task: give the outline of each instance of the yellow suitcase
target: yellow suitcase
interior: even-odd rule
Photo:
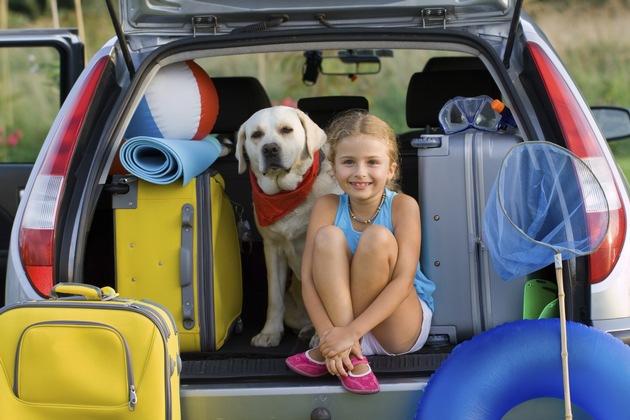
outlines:
[[[59,283],[51,293],[52,299],[26,302],[7,306],[0,310],[0,364],[3,374],[0,378],[0,417],[4,419],[46,420],[53,419],[75,420],[94,419],[162,419],[177,420],[181,418],[179,373],[181,369],[177,331],[172,316],[161,306],[149,302],[115,298],[115,292],[105,291],[93,286],[70,283]],[[68,298],[61,298],[61,294],[70,294]]]
[[[231,332],[241,330],[242,288],[242,275],[240,247],[233,206],[225,192],[224,180],[218,172],[210,169],[183,186],[178,182],[161,186],[141,180],[128,181],[129,192],[114,197],[116,258],[116,287],[121,296],[148,299],[164,305],[175,317],[180,333],[181,352],[213,351],[222,347]]]

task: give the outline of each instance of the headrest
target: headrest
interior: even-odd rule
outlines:
[[[306,113],[316,124],[325,129],[337,114],[346,111],[353,109],[359,109],[369,111],[369,104],[367,98],[360,96],[327,96],[325,97],[317,97],[303,98],[299,99],[297,104],[298,108]]]
[[[478,57],[472,56],[440,56],[438,57],[431,57],[424,66],[423,71],[435,71],[458,70],[484,70],[485,68],[484,64]]]
[[[252,115],[261,109],[267,108],[271,106],[271,102],[265,90],[257,78],[251,77],[214,77],[213,81],[217,91],[219,99],[219,113],[216,122],[214,126],[213,133],[233,133],[239,130],[240,126]]]
[[[170,64],[160,69],[148,87],[126,130],[125,137],[147,136],[167,139],[198,140],[205,138],[211,131],[217,118],[219,104],[215,87],[213,81],[203,69],[193,61],[187,61]]]
[[[466,69],[464,70],[425,71],[413,74],[408,86],[406,102],[406,115],[407,125],[412,128],[439,127],[438,115],[443,105],[449,100],[457,96],[470,97],[481,95],[487,95],[497,100],[501,97],[501,93],[489,72],[485,70]]]

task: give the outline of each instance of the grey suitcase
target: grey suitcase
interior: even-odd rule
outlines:
[[[435,306],[431,334],[435,337],[449,337],[451,343],[459,342],[502,323],[522,318],[524,278],[504,282],[494,270],[482,237],[482,223],[485,206],[503,159],[511,147],[523,140],[516,135],[497,132],[468,131],[451,135],[424,135],[412,141],[412,146],[417,147],[419,192],[418,199],[421,207],[422,233],[423,240],[421,262],[424,273],[436,283]]]

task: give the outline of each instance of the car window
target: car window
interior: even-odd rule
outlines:
[[[341,95],[364,95],[368,101],[370,111],[382,117],[398,132],[409,131],[404,111],[405,107],[408,83],[415,72],[420,72],[431,57],[443,55],[458,56],[463,54],[434,51],[404,50],[387,50],[391,56],[380,57],[381,66],[377,74],[357,75],[341,73],[334,75],[319,73],[315,83],[304,83],[299,75],[304,71],[306,60],[304,52],[292,52],[246,55],[237,55],[197,59],[196,61],[211,77],[236,76],[244,76],[255,77],[261,82],[274,105],[286,105],[295,107],[299,98]],[[324,57],[345,53],[345,51],[321,51]]]
[[[50,46],[34,47],[25,47],[0,47],[0,163],[29,163],[35,160],[49,129],[60,107],[60,55],[57,49]]]

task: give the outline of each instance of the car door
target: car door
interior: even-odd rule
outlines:
[[[11,229],[23,189],[26,184],[34,161],[53,121],[61,105],[84,66],[84,47],[75,30],[65,29],[38,29],[34,30],[0,30],[0,302],[4,302],[4,294],[8,252]]]

